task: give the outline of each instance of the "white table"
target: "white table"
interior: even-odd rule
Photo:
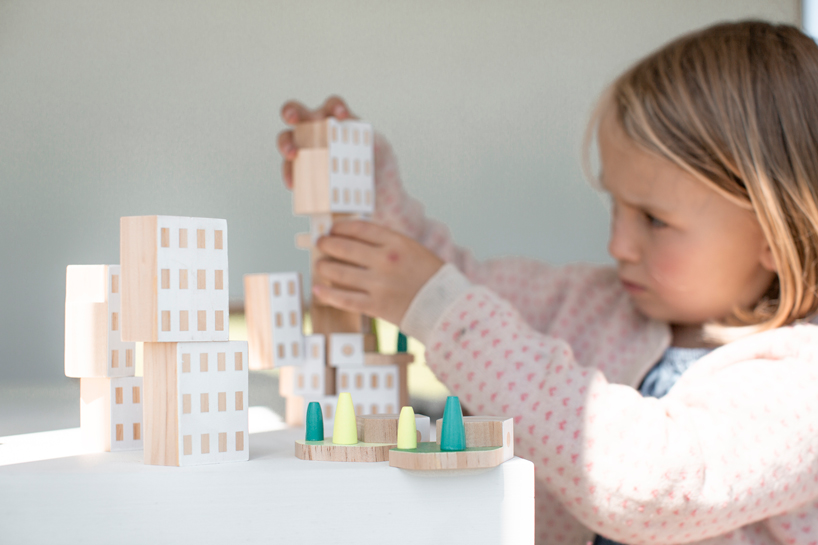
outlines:
[[[522,544],[534,542],[534,464],[516,457],[496,468],[455,471],[407,471],[389,467],[387,463],[364,464],[302,461],[294,457],[294,441],[302,436],[303,430],[287,429],[250,434],[250,462],[181,468],[144,466],[141,452],[74,454],[79,430],[64,430],[7,438],[0,447],[0,543],[25,544],[81,543],[85,545],[120,543],[158,544],[351,543],[361,544],[440,543]],[[33,459],[46,457],[35,453],[51,445],[65,445],[60,458],[19,463],[33,452]]]

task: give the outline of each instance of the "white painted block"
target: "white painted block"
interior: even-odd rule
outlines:
[[[326,393],[325,384],[325,376],[327,369],[323,360],[310,360],[305,360],[303,364],[295,369],[292,388],[293,395],[303,397],[311,397],[322,396]]]
[[[159,342],[211,341],[228,341],[229,294],[227,221],[222,219],[163,216],[157,216],[157,316]],[[166,331],[162,321],[169,316],[170,325]]]
[[[116,377],[112,378],[81,378],[81,426],[84,446],[90,450],[103,451],[141,450],[143,446],[142,402],[143,394],[141,377]]]
[[[270,290],[270,301],[273,348],[276,365],[283,366],[289,365],[298,366],[303,364],[305,348],[303,330],[301,282],[299,273],[292,272],[269,274]]]
[[[66,277],[65,348],[65,374],[71,377],[118,377],[133,376],[135,369],[135,343],[121,341],[121,278],[119,265],[72,265],[67,268]]]
[[[247,343],[243,341],[179,343],[177,353],[178,415],[179,428],[178,437],[179,466],[186,466],[235,461],[249,460],[248,389]]]
[[[334,333],[329,335],[329,365],[337,367],[354,366],[362,366],[364,363],[364,335],[357,333]]]
[[[331,212],[349,212],[374,213],[374,189],[373,138],[371,125],[358,121],[351,120],[339,121],[331,117],[328,124],[330,206]]]
[[[398,365],[389,365],[385,366],[351,366],[337,368],[337,392],[349,392],[353,400],[353,404],[357,415],[382,414],[389,414],[398,413],[400,409],[399,374]]]

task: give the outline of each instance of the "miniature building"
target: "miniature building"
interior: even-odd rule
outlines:
[[[250,344],[250,370],[271,369],[277,366],[300,366],[304,360],[304,343],[302,311],[301,282],[299,273],[289,273],[245,275],[244,279],[246,304],[245,313]]]
[[[86,447],[92,450],[116,451],[123,450],[140,450],[143,445],[142,377],[116,377],[114,378],[81,378],[81,430],[83,441]]]
[[[129,341],[158,342],[201,341],[228,341],[228,253],[226,220],[219,219],[158,216],[121,217],[120,244],[122,276],[122,338]]]
[[[71,377],[122,377],[134,375],[135,342],[122,342],[120,334],[121,323],[120,292],[121,281],[119,265],[72,265],[67,267],[66,281],[65,336],[65,375]]]
[[[249,459],[248,388],[247,343],[242,341],[223,342],[165,343],[146,343],[144,347],[145,391],[144,410],[146,426],[145,433],[145,464],[184,466],[233,461],[245,461]]]
[[[359,333],[334,333],[329,335],[329,357],[328,364],[335,367],[362,366],[364,363],[364,335]]]
[[[396,413],[400,408],[399,370],[398,365],[368,366],[362,366],[338,368],[338,390],[350,393],[355,404],[355,412],[357,416],[367,415],[390,414]]]
[[[299,124],[295,130],[295,142],[299,152],[293,164],[294,213],[298,215],[309,215],[341,212],[370,214],[374,209],[373,147],[372,129],[369,124],[352,120],[339,121],[333,118],[323,120]]]

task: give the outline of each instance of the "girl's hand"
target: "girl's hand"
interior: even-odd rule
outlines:
[[[319,120],[329,117],[334,117],[340,120],[351,119],[357,119],[350,111],[343,99],[336,96],[330,96],[322,106],[314,110],[309,110],[303,105],[296,101],[289,101],[282,106],[281,113],[282,120],[288,125],[293,126],[301,122]],[[299,149],[295,146],[293,129],[279,132],[277,143],[279,151],[283,157],[282,172],[282,177],[287,188],[292,190],[292,175],[293,161],[297,154]]]
[[[367,221],[352,220],[335,223],[329,235],[319,238],[317,248],[328,256],[317,261],[315,272],[320,277],[313,282],[313,293],[322,303],[342,309],[384,319],[394,324],[400,324],[411,302],[420,289],[445,263],[433,253],[414,240],[387,228]],[[332,283],[325,286],[322,281]]]

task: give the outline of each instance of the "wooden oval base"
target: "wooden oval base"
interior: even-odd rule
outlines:
[[[468,447],[464,450],[455,452],[441,451],[438,443],[418,443],[418,448],[405,450],[394,448],[389,451],[389,460],[390,466],[406,469],[427,470],[456,469],[487,468],[496,467],[511,457],[505,457],[503,447]]]
[[[295,456],[301,460],[351,462],[383,462],[389,460],[389,450],[395,447],[395,443],[367,443],[359,442],[353,445],[333,445],[331,437],[321,441],[311,441],[297,440],[295,444]]]

